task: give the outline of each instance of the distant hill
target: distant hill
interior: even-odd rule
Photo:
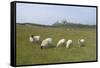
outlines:
[[[42,27],[65,27],[63,28],[70,27],[92,27],[92,28],[97,26],[95,25],[87,25],[81,24],[69,23],[64,24],[60,23],[55,23],[51,25],[45,25],[41,24],[29,23],[18,23],[16,24],[23,25],[29,25]]]
[[[45,25],[33,23],[18,23],[16,24],[23,25],[30,25],[35,26],[46,27],[51,27],[51,25]]]
[[[96,27],[96,25],[88,25],[82,24],[70,23],[64,23],[66,24],[62,23],[54,23],[53,26],[64,27]]]

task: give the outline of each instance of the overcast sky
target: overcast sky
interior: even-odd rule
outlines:
[[[69,22],[77,23],[86,24],[92,25],[96,24],[96,8],[94,7],[84,7],[68,6],[50,5],[36,4],[20,3],[15,4],[17,5],[16,8],[17,8],[16,11],[16,17],[17,15],[16,20],[16,22],[19,23],[29,23],[27,22],[31,23],[35,23],[39,24],[50,25],[57,21],[66,20]]]

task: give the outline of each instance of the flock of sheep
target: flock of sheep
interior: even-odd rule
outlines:
[[[47,38],[43,40],[42,39],[41,45],[41,49],[45,48],[52,45],[53,43],[53,39],[51,38]],[[66,44],[66,48],[70,48],[70,47],[72,44],[72,40],[69,40],[65,41],[65,39],[60,39],[57,44],[56,47],[63,46],[61,45]],[[39,42],[40,40],[40,36],[38,36],[30,35],[29,40],[31,42]],[[78,43],[79,47],[83,47],[84,45],[85,40],[84,39],[80,39],[79,41],[78,39]]]

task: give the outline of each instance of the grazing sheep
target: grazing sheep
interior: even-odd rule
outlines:
[[[39,42],[40,40],[40,36],[33,36],[33,38],[35,42]]]
[[[78,40],[79,47],[83,47],[84,45],[85,40],[83,39],[79,39],[81,40]]]
[[[43,47],[47,47],[51,45],[52,45],[52,38],[47,38],[43,40],[41,44],[41,49],[45,48]]]
[[[30,35],[29,40],[32,44],[33,40],[34,42],[33,35]]]
[[[69,48],[71,45],[72,44],[72,40],[68,40],[66,43],[66,48]]]
[[[65,39],[60,39],[57,44],[56,47],[57,47],[64,44],[65,43]]]

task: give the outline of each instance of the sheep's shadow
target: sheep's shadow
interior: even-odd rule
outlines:
[[[72,44],[67,48],[73,48],[73,44]]]
[[[56,48],[60,48],[60,47],[65,48],[66,46],[66,44],[64,42],[63,44],[58,46],[58,47],[56,45]]]
[[[53,45],[48,46],[48,48],[55,48],[56,46],[52,44]]]
[[[87,45],[83,44],[78,47],[82,48],[86,46]]]
[[[56,46],[54,45],[48,45],[50,46],[46,46],[41,48],[41,45],[40,47],[41,49],[45,49],[56,48]]]

